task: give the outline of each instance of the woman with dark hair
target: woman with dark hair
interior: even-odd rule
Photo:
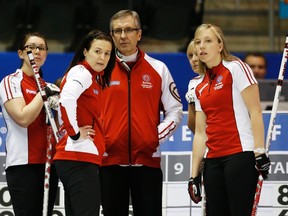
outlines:
[[[38,89],[30,62],[26,51],[32,51],[37,66],[40,71],[46,59],[48,47],[44,36],[37,32],[32,32],[24,35],[19,45],[18,51],[18,55],[22,62],[21,67],[11,74],[4,77],[0,85],[0,101],[2,108],[3,114],[8,130],[6,142],[6,177],[9,191],[15,215],[22,215],[37,216],[42,215],[44,187],[45,165],[46,160],[47,138],[48,125],[46,123],[46,115],[43,106],[43,101]],[[52,212],[58,188],[58,178],[53,164],[52,163],[50,173],[48,215],[52,215]]]
[[[104,137],[101,125],[100,115],[101,107],[101,93],[103,89],[109,86],[111,73],[115,63],[115,50],[112,38],[106,33],[96,30],[92,30],[83,38],[75,52],[73,59],[66,73],[63,78],[60,86],[61,90],[60,99],[60,111],[62,127],[61,133],[63,137],[56,146],[56,153],[54,159],[58,175],[63,184],[65,192],[65,209],[66,215],[79,215],[92,216],[99,215],[100,205],[100,188],[98,172],[99,166],[102,162],[102,157],[105,150]]]

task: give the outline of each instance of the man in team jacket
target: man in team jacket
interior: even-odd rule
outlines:
[[[128,10],[122,10],[113,15],[110,22],[110,32],[115,44],[116,50],[116,64],[112,73],[110,87],[103,91],[102,117],[106,143],[106,151],[104,155],[102,166],[100,170],[101,186],[101,198],[104,216],[127,216],[129,208],[129,197],[131,194],[134,215],[139,216],[162,216],[162,186],[163,176],[160,164],[161,155],[160,148],[161,143],[165,142],[173,133],[181,122],[183,113],[181,101],[176,86],[168,68],[164,63],[151,57],[141,50],[137,45],[141,38],[142,33],[140,21],[138,14],[134,11]],[[160,111],[163,111],[164,116],[163,120],[160,119]]]

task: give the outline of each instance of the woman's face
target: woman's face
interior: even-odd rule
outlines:
[[[195,44],[197,52],[197,56],[199,57],[200,61],[204,62],[208,67],[209,68],[218,65],[221,60],[222,43],[219,43],[218,39],[214,33],[211,29],[204,29],[195,39]]]
[[[33,57],[34,55],[35,62],[38,68],[39,68],[45,63],[47,56],[47,49],[46,44],[43,38],[36,36],[32,36],[30,37],[29,37],[25,44],[23,48],[23,50],[18,50],[18,54],[20,59],[23,59],[23,64],[31,65],[27,54],[27,51],[32,51]]]
[[[196,48],[194,47],[193,47],[189,49],[188,47],[187,55],[188,59],[193,71],[198,74],[199,74],[199,59],[196,52]]]
[[[111,42],[105,40],[99,39],[95,39],[92,43],[90,49],[88,50],[85,49],[84,52],[85,59],[92,68],[95,71],[99,72],[103,71],[106,67],[109,61],[111,55],[112,47],[112,46]]]

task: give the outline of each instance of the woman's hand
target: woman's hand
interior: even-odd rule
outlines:
[[[86,125],[84,126],[79,128],[80,132],[80,136],[79,139],[90,139],[92,141],[94,140],[93,137],[95,135],[95,131],[92,127],[91,125]]]

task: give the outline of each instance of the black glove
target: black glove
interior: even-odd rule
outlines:
[[[265,153],[260,155],[256,157],[255,156],[256,167],[258,171],[259,171],[262,176],[264,180],[268,178],[269,171],[271,163],[270,160],[266,154]]]
[[[50,107],[51,108],[57,110],[59,106],[59,102],[60,96],[59,98],[60,91],[59,87],[54,84],[50,83],[47,83],[45,87],[44,88],[47,100]]]
[[[59,95],[60,91],[59,87],[54,84],[50,83],[47,83],[47,84],[44,88],[46,95],[47,98],[51,97],[49,96]]]
[[[192,176],[189,180],[188,185],[188,192],[190,196],[190,197],[194,203],[198,204],[202,199],[201,194],[201,175],[194,177],[193,179]]]

